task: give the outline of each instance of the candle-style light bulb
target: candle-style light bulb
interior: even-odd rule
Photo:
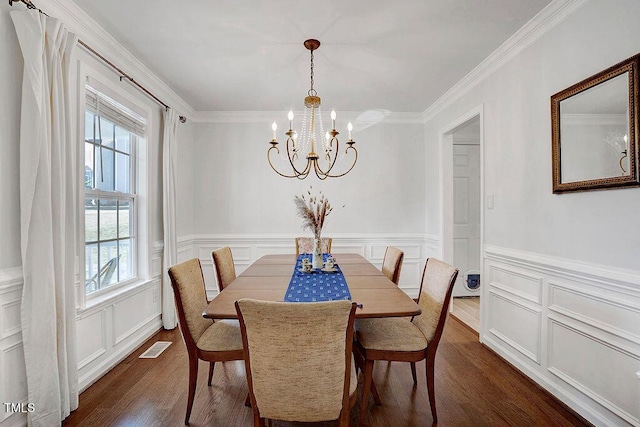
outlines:
[[[291,109],[288,114],[288,116],[290,131],[292,128],[292,123],[294,116],[293,112]]]
[[[350,141],[352,138],[352,134],[353,126],[351,122],[349,122],[347,126],[348,132],[348,136]]]
[[[276,140],[277,123],[274,121],[272,125],[273,135],[273,139]]]
[[[325,137],[328,142],[330,139],[330,134],[328,131],[325,133]]]
[[[335,127],[336,113],[334,109],[333,108],[331,112],[332,126],[333,130],[335,130]]]
[[[628,137],[626,133],[623,138],[625,147],[625,151],[629,150],[628,149]]]

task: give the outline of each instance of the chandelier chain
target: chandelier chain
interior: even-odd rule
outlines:
[[[314,57],[314,51],[315,50],[311,49],[311,53],[310,74],[310,90],[308,91],[308,95],[312,96],[316,96],[318,94],[317,93],[313,87],[314,85],[314,61],[313,63]]]

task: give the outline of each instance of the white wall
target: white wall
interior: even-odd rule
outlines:
[[[599,191],[557,195],[552,194],[550,95],[639,52],[640,30],[636,19],[640,14],[640,2],[633,0],[591,0],[512,59],[467,91],[454,92],[429,114],[425,129],[427,148],[427,233],[437,234],[439,229],[439,170],[432,159],[439,157],[440,133],[469,111],[483,104],[484,120],[484,195],[494,197],[495,209],[485,209],[484,257],[481,340],[597,425],[640,425],[640,386],[635,373],[640,370],[640,332],[636,329],[640,316],[640,223],[637,218],[640,207],[640,188]]]
[[[322,190],[334,207],[324,232],[328,235],[335,233],[424,233],[423,127],[422,123],[381,123],[353,133],[359,157],[355,168],[343,178],[320,181],[313,175],[303,181],[283,178],[270,169],[266,159],[266,154],[271,136],[270,124],[264,123],[196,123],[193,169],[197,177],[194,181],[194,234],[228,233],[232,234],[263,233],[301,235],[311,233],[301,230],[293,201],[294,196],[303,193],[312,185],[315,191]],[[341,147],[346,147],[341,137]]]

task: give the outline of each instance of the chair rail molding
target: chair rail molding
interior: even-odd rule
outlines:
[[[595,425],[640,425],[640,389],[635,373],[640,370],[640,272],[489,245],[484,246],[484,275],[487,279],[483,294],[482,342]],[[588,366],[598,366],[600,369],[584,369]]]

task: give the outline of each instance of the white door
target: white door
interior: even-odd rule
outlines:
[[[454,264],[459,270],[458,278],[454,287],[453,296],[480,296],[479,289],[471,291],[464,285],[468,274],[480,274],[480,260],[481,254],[480,243],[480,145],[460,144],[454,144],[453,149],[453,255]]]

